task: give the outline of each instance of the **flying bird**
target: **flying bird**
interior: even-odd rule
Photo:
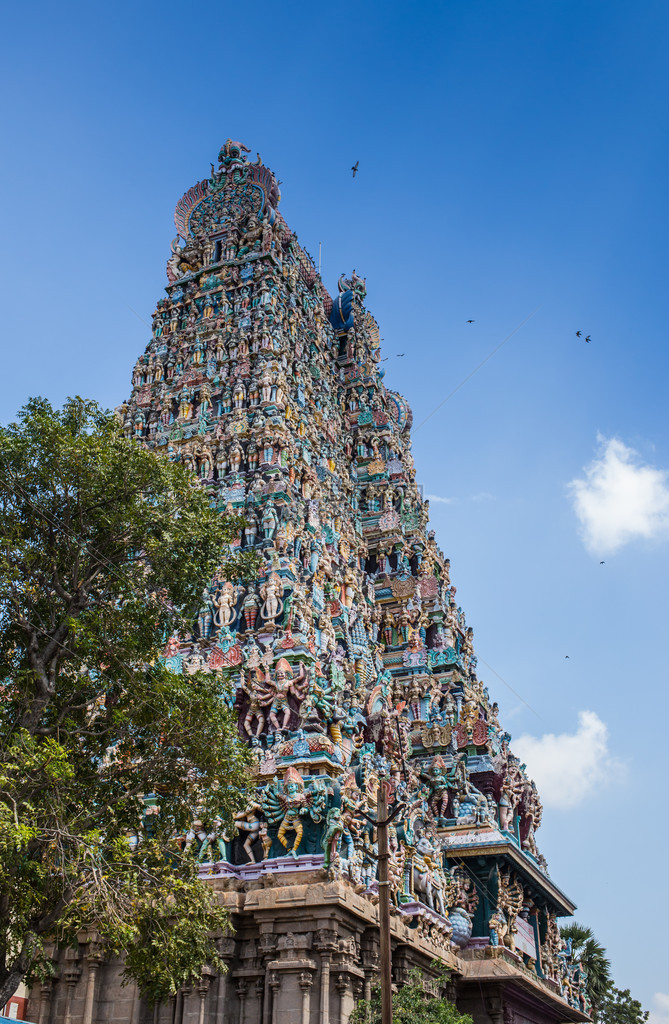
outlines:
[[[601,565],[605,564],[605,561],[600,561],[599,565],[600,564]]]
[[[471,319],[470,319],[466,321],[468,324],[471,324],[475,322],[475,320]]]
[[[585,337],[585,342],[588,343],[590,342],[591,338],[591,336],[589,335]]]
[[[565,659],[569,659],[570,657],[571,656],[567,655],[566,654]]]
[[[582,336],[582,332],[579,330],[576,331],[576,336],[580,338]]]
[[[352,176],[355,177],[359,167],[359,160],[357,160],[355,164],[352,167]]]
[[[401,354],[396,354],[396,358],[397,357],[399,358],[404,357],[405,353],[399,353]]]

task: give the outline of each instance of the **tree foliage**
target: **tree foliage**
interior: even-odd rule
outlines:
[[[587,989],[590,1002],[595,1012],[611,986],[610,962],[606,956],[606,951],[603,945],[598,941],[590,928],[574,922],[559,929],[564,940],[572,939],[572,953],[576,959],[580,959],[587,976]]]
[[[410,971],[409,981],[393,994],[392,1007],[392,1024],[472,1024],[471,1016],[459,1012],[454,1004],[447,1000],[426,994],[422,972],[417,969]],[[381,1024],[381,993],[380,986],[373,986],[371,1000],[359,1000],[349,1020],[349,1024]]]
[[[73,398],[58,412],[42,399],[32,399],[19,414],[19,422],[0,429],[0,981],[0,1006],[24,979],[28,984],[48,972],[47,941],[74,942],[82,929],[96,929],[109,952],[124,953],[128,973],[151,999],[160,999],[200,974],[204,963],[216,961],[211,932],[225,927],[227,918],[174,838],[187,831],[196,810],[203,823],[220,817],[225,825],[243,800],[250,756],[238,740],[228,694],[215,674],[180,675],[169,671],[160,657],[167,637],[190,631],[202,591],[224,562],[227,576],[256,573],[252,555],[231,557],[230,544],[244,520],[213,512],[204,493],[184,469],[124,438],[115,417],[92,403]],[[147,795],[155,794],[147,816]]]
[[[620,990],[612,985],[600,1004],[597,1015],[597,1024],[642,1024],[649,1019],[649,1012],[643,1010],[641,1003],[631,997],[630,990]]]
[[[571,940],[572,955],[581,962],[587,973],[588,992],[593,1010],[593,1019],[599,1024],[643,1024],[649,1017],[648,1011],[644,1011],[640,1002],[632,998],[629,990],[619,990],[614,986],[610,969],[611,965],[606,955],[606,949],[596,938],[591,928],[573,922],[560,928],[560,934],[566,940]]]

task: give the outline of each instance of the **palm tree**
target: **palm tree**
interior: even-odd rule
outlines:
[[[575,922],[560,928],[560,932],[563,939],[572,939],[572,955],[580,960],[587,974],[587,989],[595,1017],[599,1005],[610,989],[612,982],[610,971],[610,962],[606,956],[606,951],[602,944],[596,939],[591,928],[583,926]]]

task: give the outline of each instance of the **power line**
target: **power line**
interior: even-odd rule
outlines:
[[[498,352],[536,313],[541,306],[538,306],[509,334],[456,386],[417,426],[413,428],[412,433],[414,434],[438,411]]]
[[[483,664],[531,711],[540,721],[544,721],[539,714],[512,686],[491,666],[479,655],[477,655],[478,660]]]
[[[132,307],[128,303],[127,306],[141,322],[151,329],[151,325]]]

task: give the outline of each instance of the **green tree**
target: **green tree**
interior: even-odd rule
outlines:
[[[230,544],[244,521],[213,512],[203,491],[185,470],[124,437],[115,417],[93,403],[74,398],[57,412],[44,400],[33,398],[19,414],[19,422],[0,429],[0,955],[0,1007],[23,981],[29,984],[49,971],[45,942],[73,943],[81,929],[96,929],[109,952],[125,955],[127,972],[150,999],[162,999],[217,960],[211,932],[226,928],[226,916],[175,839],[189,828],[195,810],[204,823],[221,818],[223,828],[243,800],[250,756],[238,738],[227,691],[215,674],[182,675],[168,670],[161,656],[167,637],[190,632],[203,589],[224,562],[227,577],[256,572],[252,555],[230,559]]]
[[[631,997],[630,990],[620,990],[612,986],[601,1001],[597,1015],[598,1024],[642,1024],[649,1019],[649,1012],[643,1010],[641,1003]]]
[[[393,995],[392,1006],[392,1016],[393,1024],[472,1024],[471,1016],[459,1012],[454,1004],[445,999],[429,995],[425,992],[423,976],[420,970],[414,968],[410,973],[408,983],[399,988]],[[349,1019],[349,1024],[381,1024],[381,997],[380,986],[373,986],[371,1000],[359,1000]]]
[[[610,987],[612,981],[610,971],[610,962],[606,956],[606,951],[602,944],[597,940],[591,928],[574,923],[561,927],[560,931],[563,938],[572,940],[572,952],[575,957],[580,960],[587,973],[587,991],[592,1006],[595,1013]]]

